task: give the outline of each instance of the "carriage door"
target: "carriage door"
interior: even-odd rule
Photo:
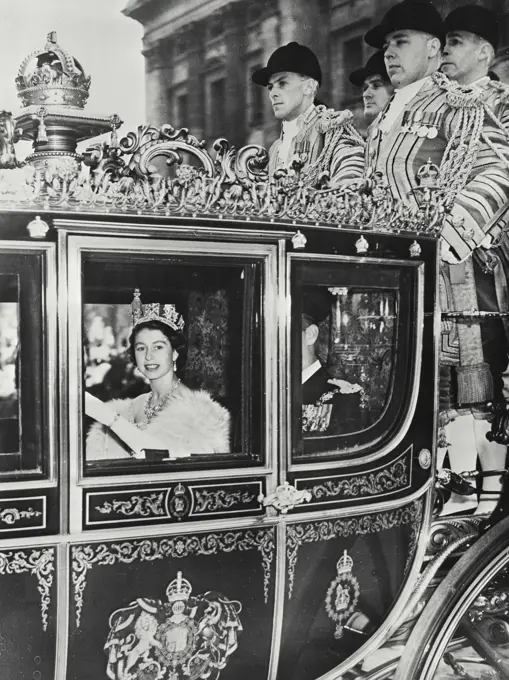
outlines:
[[[287,380],[288,394],[287,459],[282,461],[281,486],[265,500],[285,518],[286,577],[278,680],[310,680],[337,677],[336,666],[350,667],[388,634],[392,622],[401,610],[402,594],[412,589],[424,548],[418,532],[429,511],[430,474],[434,441],[435,357],[434,352],[434,297],[435,251],[433,242],[424,242],[419,260],[410,258],[407,239],[386,240],[391,258],[345,256],[334,252],[352,252],[355,234],[325,234],[318,240],[308,233],[311,246],[320,244],[321,254],[288,254],[288,307],[289,311]]]

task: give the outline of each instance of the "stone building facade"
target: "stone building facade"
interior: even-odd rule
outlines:
[[[128,0],[124,13],[144,26],[143,51],[146,64],[146,121],[159,125],[168,122],[177,127],[186,126],[199,138],[212,139],[223,136],[237,146],[252,142],[268,146],[279,133],[279,123],[274,120],[265,89],[251,84],[251,72],[266,63],[271,53],[280,46],[294,39],[309,46],[318,54],[325,78],[319,96],[323,102],[336,108],[350,108],[355,113],[359,126],[363,127],[360,91],[349,84],[348,75],[369,57],[373,50],[362,40],[365,33],[396,0]],[[483,0],[476,2],[499,12],[502,44],[509,45],[509,0]],[[509,48],[501,48],[495,69],[509,81]],[[469,0],[434,0],[437,6],[444,15],[457,6],[467,4]]]

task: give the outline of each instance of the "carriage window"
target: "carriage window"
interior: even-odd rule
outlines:
[[[48,247],[36,248],[32,246],[13,248],[4,243],[5,251],[0,254],[0,350],[0,475],[19,478],[26,474],[31,475],[49,472],[50,440],[53,435],[53,423],[50,417],[52,410],[51,400],[56,396],[46,391],[49,384],[48,369],[49,348],[53,346],[53,324],[47,322],[44,304],[52,295],[48,288],[48,297],[44,292],[47,284],[45,258]]]
[[[0,274],[0,456],[7,454],[16,454],[21,449],[20,430],[20,395],[19,372],[20,325],[19,302],[19,277],[15,274]]]
[[[83,257],[83,354],[85,459],[90,473],[109,467],[121,467],[132,472],[133,466],[163,466],[260,463],[262,459],[262,377],[261,322],[261,264],[253,258],[235,262],[233,258],[85,253]]]
[[[347,263],[316,263],[296,261],[293,270],[292,308],[293,350],[292,355],[294,452],[296,456],[334,456],[361,450],[383,438],[389,428],[396,426],[403,402],[395,396],[395,375],[400,375],[404,381],[397,381],[398,391],[411,377],[412,370],[406,362],[414,342],[411,315],[415,313],[415,272],[389,266]]]

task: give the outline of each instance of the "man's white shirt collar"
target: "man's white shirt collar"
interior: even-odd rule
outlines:
[[[313,364],[302,370],[302,385],[311,377],[321,368],[321,364],[319,360],[316,360]]]
[[[291,121],[282,121],[282,137],[278,152],[279,159],[284,167],[289,167],[292,161],[291,152],[292,142],[302,128],[306,120],[315,107],[312,103],[308,108],[308,109]]]
[[[395,90],[392,101],[389,105],[388,109],[380,122],[379,127],[380,130],[385,133],[390,131],[396,121],[406,106],[417,94],[423,86],[428,77],[427,75],[426,77]]]

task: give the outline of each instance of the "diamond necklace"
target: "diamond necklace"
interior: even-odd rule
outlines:
[[[152,406],[153,396],[154,396],[152,391],[150,395],[145,404],[144,411],[147,419],[147,423],[150,422],[155,415],[163,410],[167,404],[170,398],[178,387],[180,383],[180,379],[178,377],[172,388],[168,391],[158,405]]]

